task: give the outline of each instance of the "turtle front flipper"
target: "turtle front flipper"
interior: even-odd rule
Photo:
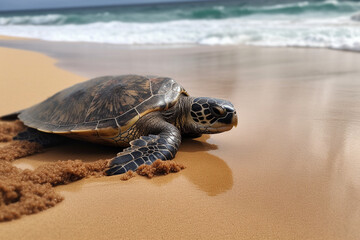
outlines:
[[[174,126],[161,119],[157,123],[156,121],[156,126],[148,126],[153,131],[149,131],[157,135],[150,134],[146,136],[142,136],[138,139],[134,140],[130,143],[131,146],[120,153],[114,158],[110,161],[110,165],[108,170],[106,171],[107,175],[112,175],[121,174],[126,172],[130,170],[134,171],[140,166],[144,164],[150,165],[158,159],[165,160],[170,160],[174,158],[178,150],[179,146],[181,142],[181,135],[178,129]]]

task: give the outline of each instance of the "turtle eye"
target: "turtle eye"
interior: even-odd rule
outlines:
[[[210,108],[210,109],[213,115],[217,117],[221,117],[225,115],[226,115],[226,110],[223,108],[219,106],[213,106],[211,107]]]

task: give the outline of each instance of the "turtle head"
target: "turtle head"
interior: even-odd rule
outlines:
[[[237,126],[237,122],[238,120],[236,112],[233,105],[228,101],[220,99],[204,97],[198,97],[196,98],[192,98],[191,104],[190,115],[190,121],[193,129],[198,132],[202,134],[220,133],[232,129],[232,127]]]

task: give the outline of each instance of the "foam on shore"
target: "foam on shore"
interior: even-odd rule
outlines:
[[[285,4],[280,1],[273,0],[271,5],[253,6],[249,3],[243,4],[232,1],[200,3],[196,5],[181,4],[156,8],[150,6],[130,7],[126,8],[120,7],[56,11],[49,12],[43,11],[25,14],[19,13],[0,15],[0,34],[22,37],[35,38],[50,41],[79,42],[104,43],[127,45],[162,45],[166,46],[189,45],[248,45],[280,47],[305,47],[343,49],[354,51],[360,51],[359,39],[360,35],[360,25],[358,13],[360,6],[359,2],[330,0],[326,1],[307,1]]]

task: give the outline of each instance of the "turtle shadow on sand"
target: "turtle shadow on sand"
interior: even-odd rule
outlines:
[[[211,144],[206,142],[209,138],[210,140],[210,135],[206,134],[205,133],[202,137],[194,139],[186,138],[182,140],[181,151],[186,152],[195,152],[204,151],[217,150],[218,148],[219,147],[215,144]]]
[[[183,139],[181,146],[174,160],[186,166],[186,169],[177,174],[171,174],[167,176],[152,179],[151,183],[158,185],[163,185],[170,182],[177,177],[184,176],[200,190],[211,196],[215,196],[231,189],[233,185],[233,178],[231,170],[224,160],[212,154],[208,153],[208,151],[218,149],[217,145],[205,142],[211,137],[208,135],[203,135],[202,137],[195,139]]]

